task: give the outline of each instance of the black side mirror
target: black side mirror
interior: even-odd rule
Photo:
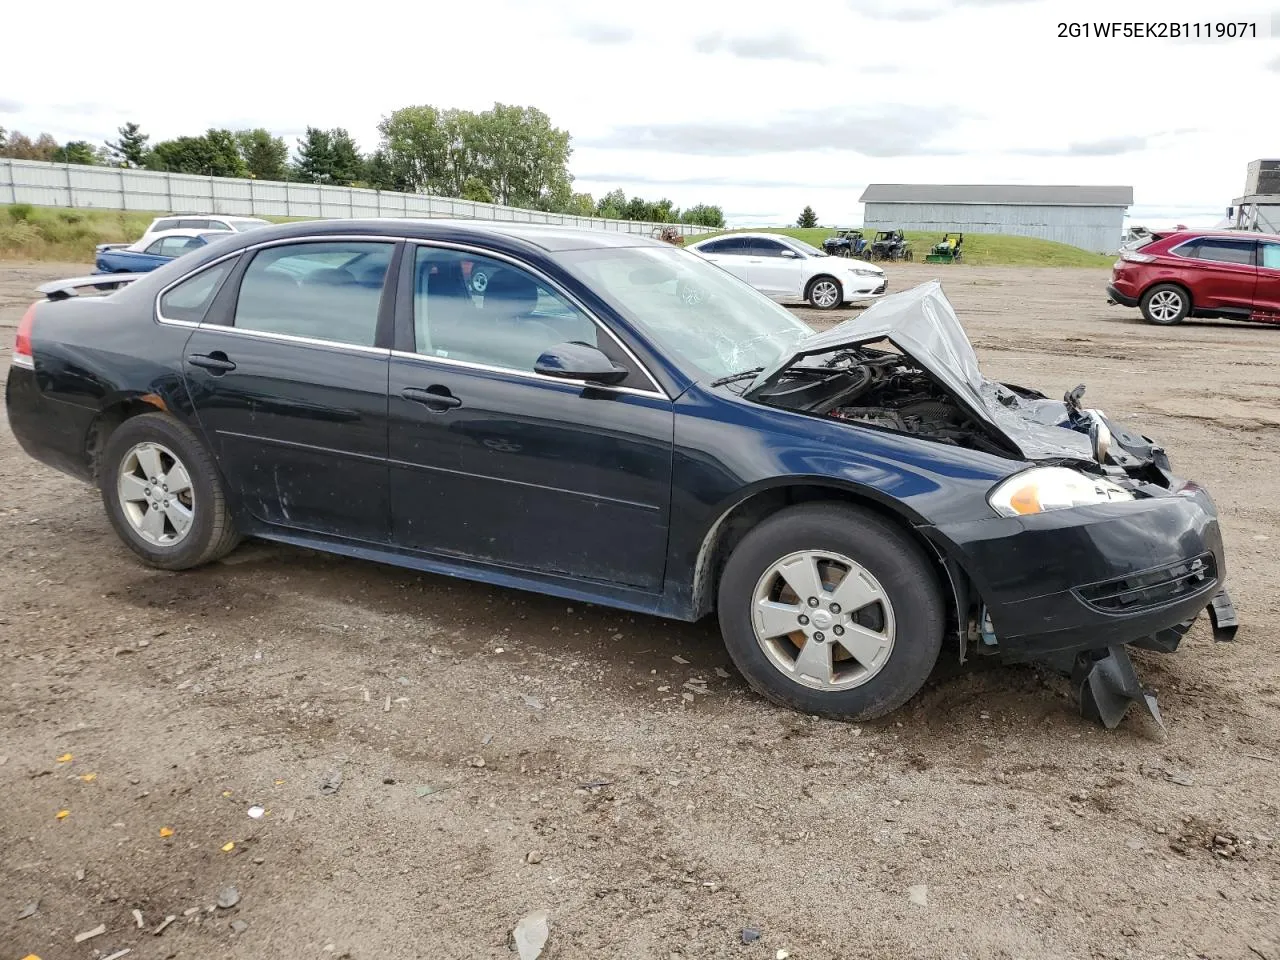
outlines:
[[[549,348],[540,355],[534,367],[535,372],[542,375],[563,379],[581,380],[589,382],[609,385],[618,384],[628,376],[629,371],[609,358],[597,348],[578,342],[564,342]]]

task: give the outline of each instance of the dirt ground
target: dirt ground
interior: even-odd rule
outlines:
[[[509,958],[508,931],[529,911],[550,911],[546,958],[887,958],[1280,958],[1280,601],[1274,587],[1280,541],[1280,330],[1206,321],[1159,329],[1104,301],[1105,271],[890,266],[893,289],[940,275],[990,375],[1057,393],[1085,381],[1089,402],[1165,441],[1176,468],[1211,488],[1224,514],[1231,587],[1243,623],[1236,643],[1216,645],[1200,623],[1175,655],[1135,654],[1144,681],[1158,689],[1168,735],[1134,714],[1112,733],[1078,718],[1063,681],[1028,668],[973,668],[938,677],[897,716],[860,726],[815,720],[765,704],[734,673],[711,624],[685,625],[295,550],[249,544],[214,567],[177,575],[143,569],[113,536],[94,491],[28,460],[0,427],[0,959],[94,960],[128,949],[130,960],[157,958]],[[75,265],[0,265],[0,344],[7,346],[35,282],[83,270]],[[331,771],[342,774],[336,793],[320,789]],[[216,906],[231,885],[239,902]]]

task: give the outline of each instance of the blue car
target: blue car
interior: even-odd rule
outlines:
[[[226,231],[176,229],[148,236],[138,243],[129,246],[99,248],[95,258],[95,274],[134,274],[148,272],[194,250],[200,249],[218,238],[228,236]]]
[[[95,278],[50,284],[20,322],[6,394],[11,431],[28,455],[96,485],[117,535],[146,564],[174,571],[213,562],[247,536],[685,621],[715,616],[730,655],[749,685],[780,704],[826,716],[869,719],[899,708],[921,688],[941,656],[1047,661],[1072,676],[1084,711],[1111,726],[1134,704],[1155,710],[1126,653],[1130,645],[1169,653],[1206,609],[1221,640],[1235,634],[1218,513],[1206,490],[1175,475],[1161,446],[1082,404],[1083,386],[1058,396],[985,378],[959,321],[936,281],[888,297],[822,334],[705,258],[648,237],[515,224],[403,219],[294,223],[228,236],[97,298],[73,295]]]

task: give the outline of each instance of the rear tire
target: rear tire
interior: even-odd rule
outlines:
[[[1156,284],[1142,295],[1139,306],[1144,317],[1149,323],[1157,325],[1174,325],[1182,322],[1190,312],[1191,306],[1190,296],[1185,289],[1175,284]]]
[[[868,510],[838,503],[796,505],[778,512],[751,530],[733,551],[721,576],[718,599],[719,621],[728,653],[751,687],[770,700],[793,709],[838,719],[863,720],[881,716],[900,707],[919,691],[933,669],[942,646],[945,622],[942,594],[931,564],[919,546],[892,522]],[[818,577],[814,591],[802,589],[811,563]]]
[[[227,507],[219,473],[211,455],[188,428],[167,414],[147,413],[126,420],[111,435],[103,452],[99,473],[99,486],[108,518],[120,538],[147,564],[161,569],[181,570],[203,565],[225,556],[239,543],[239,536]]]

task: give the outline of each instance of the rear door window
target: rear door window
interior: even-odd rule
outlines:
[[[193,239],[189,237],[174,236],[164,238],[159,241],[159,252],[162,256],[177,257],[187,250]]]
[[[157,232],[169,230],[177,228],[179,223],[178,219],[163,219],[155,222],[148,232]]]
[[[784,250],[788,249],[785,245],[778,241],[761,238],[756,238],[749,241],[749,251],[751,255],[764,257],[781,258]]]
[[[247,268],[241,283],[233,324],[238,329],[373,347],[383,283],[394,245],[390,243],[335,241],[284,245],[260,250]]]
[[[183,219],[179,221],[179,228],[186,229],[210,229],[210,221],[207,219]]]
[[[1199,240],[1195,256],[1199,259],[1242,265],[1253,265],[1256,243],[1252,241],[1207,237]]]
[[[1266,269],[1275,270],[1280,270],[1280,243],[1262,243],[1259,248],[1260,256],[1260,266]]]
[[[747,247],[748,241],[740,237],[728,237],[715,242],[716,246],[713,252],[718,254],[739,255],[747,255],[748,251]]]

